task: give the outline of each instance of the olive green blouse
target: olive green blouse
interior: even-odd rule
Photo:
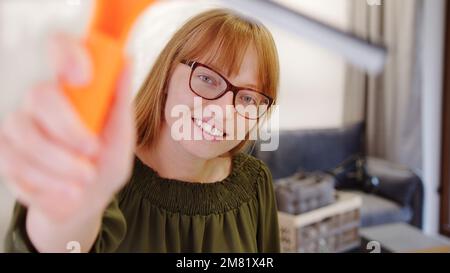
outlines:
[[[229,176],[221,181],[213,183],[192,183],[160,177],[153,169],[143,163],[136,157],[132,176],[129,182],[117,195],[104,212],[101,229],[91,252],[280,252],[277,212],[271,174],[263,162],[241,152],[233,157],[232,170]],[[26,208],[17,203],[15,207],[12,221],[6,239],[5,249],[9,252],[36,252],[27,235],[25,228]]]

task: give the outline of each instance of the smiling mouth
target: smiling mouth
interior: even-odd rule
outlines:
[[[214,126],[202,121],[202,120],[196,118],[192,118],[193,121],[195,125],[199,128],[205,133],[213,137],[220,138],[225,137],[226,135],[223,131],[215,127]]]

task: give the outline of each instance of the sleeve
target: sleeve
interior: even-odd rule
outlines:
[[[262,178],[258,187],[259,204],[258,227],[257,239],[258,241],[258,251],[264,253],[276,253],[280,252],[280,239],[277,208],[273,186],[272,176],[267,166],[262,162]]]
[[[106,209],[103,215],[101,228],[96,240],[91,250],[92,253],[114,252],[119,246],[126,234],[126,221],[124,216],[119,207],[117,198],[114,198]],[[17,202],[16,202],[13,213],[12,219],[5,240],[5,251],[12,253],[34,253],[38,252],[31,242],[27,234],[25,222],[26,220],[27,208],[23,205]]]

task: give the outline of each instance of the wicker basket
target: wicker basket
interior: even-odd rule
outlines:
[[[362,202],[361,197],[355,194],[337,191],[336,194],[336,202],[327,206],[299,215],[293,215],[282,212],[278,212],[280,229],[281,249],[282,252],[298,252],[302,253],[321,252],[342,252],[357,247],[360,243],[359,231],[360,221],[360,210]]]

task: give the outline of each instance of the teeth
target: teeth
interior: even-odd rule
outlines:
[[[195,119],[195,124],[204,131],[208,134],[217,137],[221,137],[225,134],[222,131],[214,127],[207,123],[205,123],[202,121],[198,119]]]

